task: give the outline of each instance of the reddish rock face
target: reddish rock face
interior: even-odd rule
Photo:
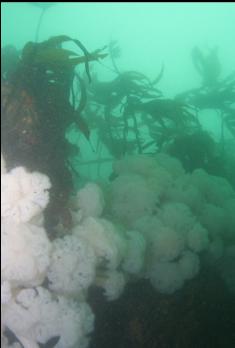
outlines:
[[[7,161],[7,163],[10,168],[19,164],[24,165],[26,158],[29,158],[35,154],[36,147],[38,147],[40,142],[40,137],[39,116],[36,110],[35,100],[23,89],[12,85],[2,80],[1,87],[1,126],[2,150],[5,154]]]
[[[67,199],[72,186],[72,182],[70,174],[65,165],[65,156],[61,152],[61,148],[63,151],[64,141],[63,136],[59,137],[53,131],[46,127],[43,121],[48,115],[42,113],[35,98],[21,86],[15,86],[5,81],[1,81],[1,142],[2,152],[6,161],[6,165],[9,170],[17,166],[24,166],[29,170],[41,172],[49,176],[52,183],[52,187],[50,197],[50,202],[45,212],[46,222],[50,228],[57,224],[59,217],[63,224],[67,225],[69,221],[66,207]]]

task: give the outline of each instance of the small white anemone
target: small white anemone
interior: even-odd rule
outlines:
[[[105,205],[103,192],[102,191],[100,187],[95,183],[87,183],[82,189],[78,191],[75,204],[76,204],[76,208],[80,210],[83,218],[90,217],[88,216],[95,217],[100,217],[102,214]]]
[[[12,301],[6,306],[2,312],[2,320],[4,325],[10,329],[21,342],[24,347],[31,348],[38,347],[38,343],[44,344],[52,338],[58,336],[59,340],[56,345],[57,348],[69,348],[80,347],[85,348],[88,344],[88,336],[93,329],[94,321],[94,316],[89,306],[86,302],[77,302],[62,296],[53,296],[47,289],[40,287],[36,288],[22,289]]]
[[[121,295],[124,289],[126,282],[123,273],[116,271],[107,271],[100,274],[98,275],[96,279],[96,285],[103,288],[105,296],[108,301],[112,301],[118,299]]]
[[[49,256],[51,248],[51,245],[44,229],[35,225],[25,224],[15,224],[8,220],[2,221],[1,242],[1,274],[2,280],[10,281],[13,287],[24,286],[33,286],[41,284],[43,281],[50,261]]]
[[[49,194],[48,190],[51,186],[49,178],[45,175],[37,172],[30,173],[23,167],[18,167],[5,174],[1,175],[1,217],[8,218],[12,218],[16,223],[24,222],[28,222],[43,211],[49,202]]]
[[[81,291],[86,290],[92,283],[95,277],[96,258],[92,248],[90,246],[87,241],[74,235],[68,235],[63,238],[58,238],[52,242],[52,252],[50,265],[47,274],[49,281],[49,288],[59,294],[69,295],[74,296],[78,295]]]

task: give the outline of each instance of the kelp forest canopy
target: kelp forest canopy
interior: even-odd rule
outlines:
[[[160,67],[155,77],[150,78],[137,71],[120,71],[117,61],[120,55],[120,49],[116,41],[112,41],[106,46],[90,52],[80,40],[61,35],[42,42],[28,42],[19,53],[14,46],[7,46],[2,49],[1,79],[2,117],[1,123],[2,151],[9,169],[18,165],[44,173],[50,177],[52,184],[51,200],[46,212],[46,224],[52,228],[61,218],[63,224],[69,224],[71,220],[65,206],[69,196],[73,190],[73,178],[79,175],[79,170],[73,164],[73,159],[79,157],[79,144],[71,144],[66,137],[68,130],[75,129],[82,133],[94,152],[98,153],[104,146],[113,158],[119,158],[128,154],[151,154],[161,151],[165,151],[179,158],[187,172],[190,172],[196,168],[203,168],[211,174],[226,176],[235,187],[234,177],[235,159],[227,159],[226,146],[226,135],[235,138],[235,72],[221,79],[221,64],[218,57],[218,51],[215,47],[205,54],[196,46],[192,52],[192,61],[201,78],[201,86],[181,93],[170,99],[165,97],[160,90],[159,83],[164,75],[165,66]],[[203,110],[213,110],[219,115],[221,122],[220,139],[215,141],[211,135],[203,129],[198,115]],[[114,78],[108,81],[99,80],[95,70],[96,65],[104,61],[106,66],[111,61]],[[95,148],[90,142],[90,135],[93,131],[97,137],[97,144]],[[68,44],[75,46],[72,50],[64,47]],[[82,75],[80,67],[85,68]],[[91,70],[90,63],[94,64]]]

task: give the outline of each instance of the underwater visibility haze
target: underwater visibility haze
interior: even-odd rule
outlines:
[[[235,60],[235,3],[137,3],[1,2],[1,254],[1,345],[5,348],[232,348],[235,341]]]

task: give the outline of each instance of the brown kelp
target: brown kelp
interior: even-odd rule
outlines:
[[[163,76],[164,65],[156,79],[150,79],[140,72],[132,71],[121,72],[116,63],[116,59],[120,56],[120,47],[116,41],[111,41],[108,46],[113,66],[114,78],[108,81],[102,81],[94,74],[93,83],[87,87],[87,102],[84,112],[88,117],[90,127],[96,130],[98,136],[97,147],[105,146],[114,157],[119,158],[125,154],[142,153],[153,153],[157,151],[170,151],[182,160],[186,170],[190,171],[198,167],[202,167],[211,173],[218,174],[224,173],[222,168],[223,156],[223,146],[225,139],[226,131],[229,130],[231,134],[235,134],[234,110],[235,90],[234,72],[223,79],[221,75],[222,67],[218,55],[218,49],[214,48],[204,54],[199,48],[195,48],[192,53],[193,64],[202,78],[201,86],[179,94],[172,98],[166,98],[156,86]],[[200,110],[209,109],[216,111],[221,117],[221,145],[215,143],[210,134],[206,133],[201,125],[199,116]],[[198,152],[193,148],[198,143]],[[182,155],[182,149],[188,153]],[[190,156],[195,159],[191,161]]]
[[[99,135],[103,143],[115,157],[119,157],[127,152],[132,151],[132,153],[136,147],[138,152],[142,152],[142,147],[143,141],[139,132],[139,120],[135,111],[132,106],[134,100],[139,100],[159,97],[161,93],[155,86],[155,85],[159,79],[155,79],[154,83],[142,73],[135,71],[125,71],[127,72],[119,73],[113,80],[102,82],[95,77],[91,86],[88,86],[89,100],[88,104],[90,114],[94,109],[96,114],[93,118],[95,118]]]
[[[81,114],[85,101],[83,92],[78,106],[70,101],[71,92],[73,88],[75,79],[82,87],[82,80],[78,78],[78,74],[74,69],[80,64],[85,63],[86,73],[90,79],[89,62],[103,58],[107,55],[98,50],[90,54],[85,47],[79,40],[63,35],[38,43],[30,42],[25,45],[12,73],[4,72],[1,83],[2,91],[2,126],[1,130],[2,138],[2,151],[9,169],[18,165],[24,166],[30,170],[37,170],[48,175],[52,181],[53,189],[46,215],[47,219],[47,225],[55,225],[59,216],[63,216],[63,209],[66,205],[67,198],[72,188],[72,182],[67,160],[71,149],[65,137],[66,129],[72,124],[77,125],[86,137],[89,138],[89,129]],[[76,48],[82,51],[82,55],[74,51],[67,50],[62,47],[63,43],[69,41],[73,42]]]
[[[198,88],[193,89],[182,93],[176,96],[177,99],[194,106],[197,111],[208,109],[211,110],[215,110],[220,117],[221,121],[221,154],[224,150],[224,140],[225,138],[224,133],[226,128],[235,137],[235,73],[233,72],[224,78],[220,78],[221,72],[221,64],[218,57],[218,52],[217,48],[212,49],[207,56],[204,56],[198,48],[194,48],[192,52],[193,63],[196,69],[202,77],[202,85]]]
[[[207,54],[203,54],[203,53],[198,47],[194,47],[192,51],[192,59],[194,66],[199,74],[201,75],[202,79],[202,85],[207,86],[212,86],[216,84],[221,73],[221,64],[218,57],[218,48],[214,47],[207,52]]]

